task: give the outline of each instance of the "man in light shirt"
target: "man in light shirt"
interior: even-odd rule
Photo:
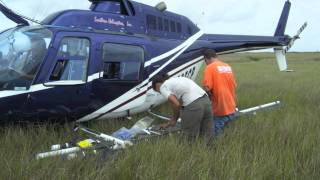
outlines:
[[[168,76],[164,75],[160,75],[153,78],[152,84],[152,88],[156,91],[162,94],[169,102],[173,110],[173,116],[169,122],[161,126],[165,128],[171,127],[176,125],[178,119],[181,118],[181,127],[184,134],[189,138],[193,139],[202,136],[206,137],[210,139],[213,135],[212,124],[212,116],[211,103],[205,91],[200,87],[196,83],[189,79],[184,77],[180,77],[172,78],[168,79]]]

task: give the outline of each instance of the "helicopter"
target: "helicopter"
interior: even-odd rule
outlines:
[[[151,79],[158,74],[167,74],[171,77],[186,77],[194,80],[199,72],[203,62],[202,50],[208,48],[213,49],[219,54],[227,54],[231,53],[272,48],[275,53],[278,64],[281,71],[288,70],[285,54],[299,37],[306,25],[305,23],[295,37],[284,35],[291,5],[290,0],[286,1],[274,36],[261,36],[205,34],[187,17],[168,11],[164,2],[151,6],[129,0],[89,0],[91,5],[89,10],[64,10],[50,15],[40,22],[16,13],[4,4],[0,2],[0,11],[7,17],[18,25],[0,33],[0,122],[26,122],[43,120],[87,122],[93,120],[123,117],[128,117],[134,114],[144,112],[165,102],[164,98],[158,93],[154,92],[151,87]],[[31,26],[30,21],[37,24]]]

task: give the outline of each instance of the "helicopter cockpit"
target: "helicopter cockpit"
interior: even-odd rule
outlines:
[[[52,32],[45,28],[41,26],[32,27],[28,26],[24,27],[19,27],[11,29],[0,34],[0,90],[26,90],[30,87],[47,52],[52,36]]]

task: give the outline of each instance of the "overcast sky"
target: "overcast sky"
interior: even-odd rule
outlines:
[[[168,6],[168,10],[174,12],[187,16],[202,29],[205,33],[222,34],[233,34],[256,35],[273,35],[284,4],[285,0],[197,0],[164,0]],[[297,41],[291,51],[320,51],[320,0],[291,0],[292,5],[286,33],[289,35],[295,35],[297,31],[306,20],[308,24],[307,29],[303,32],[301,40]],[[53,12],[65,9],[89,9],[90,3],[86,0],[2,0],[8,6],[18,12],[27,16],[41,20],[46,16]],[[0,17],[0,31],[16,25],[8,20],[1,14]],[[138,1],[153,6],[162,0],[137,0]]]

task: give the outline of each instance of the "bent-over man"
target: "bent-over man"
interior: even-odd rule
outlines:
[[[189,79],[184,77],[180,77],[172,78],[168,79],[168,76],[164,75],[159,75],[154,78],[152,82],[152,86],[154,90],[162,94],[170,103],[173,110],[173,116],[169,122],[162,125],[163,129],[171,126],[175,126],[180,116],[181,118],[181,125],[183,133],[187,135],[187,137],[192,139],[196,138],[200,136],[205,136],[210,140],[213,134],[212,125],[212,117],[211,104],[209,99],[205,91],[200,87],[196,83]]]

